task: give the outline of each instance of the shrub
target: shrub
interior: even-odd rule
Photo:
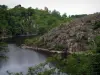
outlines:
[[[63,50],[65,47],[64,46],[60,44],[56,44],[54,47],[55,50]]]
[[[100,28],[100,20],[99,22],[95,22],[93,29],[95,30],[99,28]]]

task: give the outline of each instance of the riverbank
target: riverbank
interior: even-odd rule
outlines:
[[[23,44],[21,47],[23,48],[30,49],[40,52],[52,53],[55,54],[53,53],[61,54],[65,52],[63,51],[61,51],[51,50],[43,48],[34,47],[32,46],[28,46]]]
[[[25,35],[23,34],[21,35],[12,35],[4,36],[0,36],[0,41],[2,39],[6,39],[16,37],[25,37],[36,36],[38,34],[29,34]]]
[[[31,49],[35,51],[46,53],[55,54],[62,54],[66,52],[63,51],[52,50],[50,49],[40,48],[32,46],[28,46],[24,44],[20,47],[22,48]],[[94,54],[90,51],[82,51],[74,52],[68,51],[68,54],[85,54],[86,52],[86,55],[90,54]]]
[[[14,36],[5,36],[7,37],[2,36],[1,38],[0,36],[0,39],[4,39],[11,38]]]

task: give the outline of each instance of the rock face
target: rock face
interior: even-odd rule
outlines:
[[[41,37],[40,40],[42,42],[41,46],[45,46],[44,45],[49,48],[54,49],[54,48],[56,45],[60,45],[64,47],[64,48],[68,48],[69,53],[70,52],[74,52],[79,51],[89,50],[89,48],[88,43],[93,40],[94,37],[100,34],[100,25],[98,28],[94,29],[96,23],[99,22],[100,22],[100,13],[97,13],[93,14],[80,18],[74,20],[69,23],[61,24],[60,26],[53,29],[52,30]]]

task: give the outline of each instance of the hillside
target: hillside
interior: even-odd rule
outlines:
[[[68,18],[66,14],[61,15],[60,12],[59,12],[55,10],[51,11],[46,7],[43,9],[34,8],[30,7],[26,8],[20,5],[18,5],[12,8],[7,7],[9,6],[4,5],[0,5],[0,37],[16,36],[17,35],[28,35],[33,34],[42,35],[47,32],[54,27],[58,26],[60,23],[64,23],[65,22],[70,21],[71,18],[69,16]],[[79,18],[80,16],[80,15],[78,16]],[[77,17],[77,15],[75,16]]]
[[[53,29],[41,37],[40,37],[38,42],[36,42],[39,47],[44,47],[50,49],[54,49],[59,50],[59,49],[61,50],[65,48],[68,48],[69,52],[83,51],[88,50],[90,49],[90,45],[89,44],[94,41],[95,40],[93,40],[95,36],[100,35],[100,13],[94,13],[96,14],[91,14],[87,16],[80,18],[74,20],[68,23],[62,24],[60,26]]]

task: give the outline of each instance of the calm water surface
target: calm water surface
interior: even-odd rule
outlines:
[[[24,49],[17,45],[15,44],[17,43],[12,42],[14,43],[9,43],[8,46],[9,53],[8,51],[7,55],[8,59],[7,60],[2,62],[0,69],[0,75],[7,75],[6,71],[15,72],[22,72],[26,73],[28,68],[29,67],[37,65],[40,63],[45,62],[45,61],[47,57],[46,55],[39,53],[29,49]],[[19,41],[21,42],[20,38]],[[12,40],[13,42],[13,39]]]

